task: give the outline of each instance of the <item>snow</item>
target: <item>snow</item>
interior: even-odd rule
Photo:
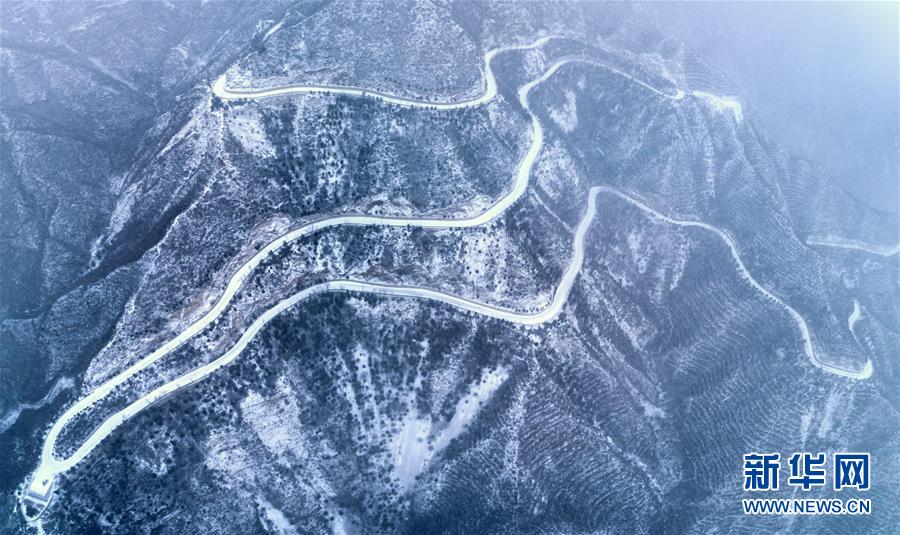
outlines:
[[[421,419],[417,417],[416,411],[412,410],[408,414],[401,431],[395,438],[392,444],[391,451],[394,462],[394,472],[402,489],[409,489],[417,476],[423,469],[429,459],[427,438],[431,430],[431,419]]]
[[[85,55],[67,43],[62,46],[72,53],[84,58],[88,61],[99,71],[105,75],[127,87],[132,91],[138,93],[140,92],[138,88],[129,81],[121,77],[109,68],[97,57]]]
[[[457,402],[455,413],[451,420],[434,443],[434,455],[439,453],[448,446],[451,441],[459,436],[474,419],[482,407],[493,394],[508,378],[508,371],[503,367],[499,367],[493,370],[488,371],[480,381],[470,386],[469,393]]]
[[[700,99],[711,109],[718,114],[731,113],[739,125],[743,120],[743,111],[741,102],[736,97],[726,96],[722,96],[702,91],[692,91],[691,95]]]
[[[354,357],[357,373],[357,380],[361,387],[365,406],[366,413],[374,415],[370,426],[374,432],[376,437],[382,436],[385,432],[385,426],[381,414],[380,406],[377,401],[376,388],[372,381],[371,363],[372,359],[370,353],[359,344],[354,350]]]
[[[508,371],[503,367],[498,367],[483,374],[482,378],[470,386],[467,393],[458,400],[453,416],[443,429],[432,433],[435,426],[430,417],[420,417],[412,405],[400,431],[395,437],[391,445],[392,457],[394,461],[394,473],[403,489],[410,489],[417,475],[424,471],[432,460],[444,450],[450,443],[464,432],[494,393],[508,379]]]
[[[74,387],[74,379],[64,376],[59,379],[45,396],[40,401],[32,403],[22,403],[11,409],[0,418],[0,435],[8,429],[16,422],[23,411],[28,410],[34,410],[40,408],[54,400],[61,391]]]
[[[851,332],[855,335],[854,329],[861,316],[861,310],[859,302],[855,299],[853,305],[853,309],[848,319],[848,327]]]
[[[528,100],[529,91],[548,79],[564,65],[575,60],[565,59],[555,63],[538,78],[521,86],[518,91],[519,102],[532,119],[532,142],[516,171],[516,179],[512,189],[483,213],[463,219],[411,218],[356,215],[341,215],[312,222],[287,233],[270,243],[239,267],[228,283],[219,301],[179,334],[70,406],[49,429],[43,445],[41,463],[36,473],[51,476],[66,471],[82,460],[118,426],[164,396],[195,383],[233,361],[272,318],[310,296],[326,292],[356,292],[439,301],[472,312],[525,325],[537,325],[553,319],[560,313],[582,265],[584,236],[595,213],[597,192],[611,188],[596,186],[590,190],[587,212],[576,230],[573,255],[547,309],[526,314],[427,288],[389,285],[350,280],[335,280],[313,286],[284,299],[257,318],[223,356],[153,390],[104,421],[70,457],[60,460],[53,455],[55,441],[70,420],[125,382],[177,348],[217,319],[249,276],[265,257],[290,242],[322,229],[342,225],[374,225],[441,229],[477,227],[489,223],[521,198],[529,184],[533,166],[543,147],[544,132],[538,119],[531,111]],[[450,422],[434,442],[434,453],[422,454],[419,437],[432,423],[420,421],[414,414],[406,423],[397,442],[398,460],[405,480],[461,433],[478,412],[478,408],[506,378],[506,371],[494,370],[467,397],[460,401]],[[213,92],[223,98],[262,98],[327,91],[350,95],[362,95],[405,106],[448,110],[480,105],[492,100],[497,91],[490,60],[499,50],[492,50],[485,55],[486,90],[482,96],[468,100],[440,103],[419,101],[361,89],[303,85],[269,89],[232,90],[227,88],[225,74],[215,82]],[[820,362],[813,350],[811,336],[805,321],[799,313],[756,282],[744,266],[736,246],[725,232],[706,223],[673,219],[620,192],[614,193],[661,220],[676,225],[703,228],[716,234],[728,245],[744,278],[769,299],[785,308],[797,322],[803,335],[805,352],[816,366],[845,377],[865,379],[873,374],[870,360],[862,371],[848,370]],[[552,157],[552,144],[538,167],[539,184],[558,198],[573,191],[558,176],[573,182],[577,177],[568,159]],[[256,415],[254,420],[270,449],[279,452],[298,446],[289,443],[291,430],[282,426],[272,427],[265,415]],[[693,95],[719,113],[731,113],[739,123],[743,119],[741,103],[736,99],[695,91]],[[213,442],[210,447],[226,470],[239,469],[239,461],[226,458],[238,448],[226,451],[223,443]],[[608,66],[600,65],[622,75],[666,98],[681,98],[682,92],[673,97]],[[225,128],[223,114],[217,114],[217,138],[221,144]],[[511,49],[538,48],[549,38],[542,38],[529,45],[507,47]],[[640,333],[620,324],[632,342],[638,342]],[[195,167],[202,149],[198,143],[188,167]],[[88,58],[96,67],[112,75],[96,58]],[[547,160],[557,169],[570,172],[547,173]],[[349,384],[345,393],[351,402],[355,397]],[[410,308],[409,303],[397,300],[399,308]],[[129,208],[127,204],[116,208],[124,215]],[[483,263],[478,259],[472,266],[479,270]],[[565,106],[575,108],[574,101]],[[362,421],[357,408],[354,413]]]
[[[535,170],[535,181],[538,187],[546,192],[549,197],[555,200],[563,200],[573,191],[577,191],[579,180],[579,174],[576,166],[569,153],[561,144],[559,140],[553,138],[543,149],[543,153],[537,163]]]
[[[69,32],[77,32],[86,30],[96,23],[102,16],[102,13],[98,13],[86,18],[77,24],[71,26],[66,30]]]
[[[270,398],[265,398],[255,391],[251,391],[241,402],[241,410],[244,420],[249,423],[265,447],[277,457],[282,464],[289,465],[289,454],[298,459],[306,459],[310,457],[308,444],[303,434],[299,416],[300,410],[297,404],[297,396],[282,378],[277,382],[278,394]]]
[[[261,119],[256,111],[248,111],[238,114],[228,114],[227,123],[228,130],[241,145],[244,151],[259,157],[267,158],[274,157],[276,151],[265,134]]]
[[[136,191],[139,184],[137,182],[131,184],[124,193],[120,196],[110,217],[108,234],[111,236],[118,234],[130,217],[132,208],[136,199]]]
[[[251,465],[248,453],[240,447],[240,437],[226,431],[212,430],[206,442],[207,454],[204,461],[208,468],[228,474],[235,478],[239,478],[250,470]]]
[[[567,133],[574,131],[578,123],[576,96],[574,92],[566,89],[565,94],[566,101],[560,108],[551,108],[549,112],[549,116],[560,129]]]
[[[812,421],[815,408],[811,407],[801,418],[801,426],[800,431],[801,441],[801,445],[805,446],[808,436]]]
[[[845,238],[833,235],[825,236],[810,236],[806,241],[807,245],[831,247],[856,250],[887,257],[900,254],[900,244],[890,246],[886,245],[870,244],[857,240]]]
[[[272,26],[263,36],[262,41],[265,42],[272,35],[276,32],[282,27],[284,23],[284,19],[283,19]]]
[[[332,524],[332,531],[333,535],[347,535],[348,531],[344,519],[339,512],[331,510],[331,514],[335,517]]]
[[[640,400],[640,403],[643,409],[645,417],[665,418],[666,416],[664,410],[648,401],[644,400]]]
[[[817,433],[818,438],[825,439],[833,427],[833,419],[835,411],[841,401],[841,396],[837,391],[833,389],[829,396],[824,408],[822,418]]]
[[[293,526],[281,510],[275,507],[267,500],[261,496],[257,496],[256,501],[257,505],[263,512],[265,516],[261,518],[266,526],[279,535],[289,535],[298,533],[297,529]]]

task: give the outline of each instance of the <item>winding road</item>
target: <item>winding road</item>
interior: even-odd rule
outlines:
[[[716,227],[702,222],[676,219],[661,213],[640,201],[618,190],[601,185],[600,190],[608,192],[626,201],[654,218],[670,224],[679,226],[701,228],[713,233],[726,243],[736,263],[741,276],[758,291],[770,300],[784,308],[796,322],[803,338],[805,353],[812,363],[819,368],[836,375],[859,380],[869,379],[873,372],[873,366],[870,358],[861,370],[852,370],[843,368],[821,361],[814,350],[812,336],[807,324],[802,315],[792,307],[761,285],[747,269],[740,255],[738,247],[727,233]]]
[[[727,243],[745,279],[766,296],[786,309],[797,322],[803,335],[805,352],[814,364],[826,371],[854,379],[865,379],[873,373],[870,361],[862,371],[845,370],[823,363],[816,356],[806,322],[799,313],[763,287],[746,270],[735,244],[725,232],[706,223],[673,219],[617,190],[602,186],[592,187],[589,193],[587,209],[575,232],[572,257],[548,307],[536,313],[522,313],[423,287],[390,285],[352,280],[334,280],[310,287],[284,299],[257,318],[227,352],[213,361],[155,389],[105,420],[71,456],[60,460],[54,455],[55,446],[61,432],[74,417],[105,397],[117,387],[171,352],[204,329],[222,314],[247,278],[266,257],[288,243],[323,229],[341,225],[410,226],[424,228],[468,228],[488,223],[517,201],[526,190],[533,165],[543,146],[544,132],[528,101],[529,92],[557,72],[563,65],[574,62],[595,65],[626,77],[662,97],[677,100],[686,96],[680,88],[675,94],[666,93],[609,66],[581,57],[566,57],[555,62],[542,75],[520,87],[517,94],[520,104],[531,118],[532,140],[516,171],[513,185],[502,197],[480,214],[458,219],[385,217],[365,215],[344,215],[316,220],[288,232],[269,243],[250,258],[232,275],[217,302],[197,320],[173,338],[74,403],[53,424],[44,440],[39,466],[30,479],[19,503],[24,515],[26,501],[39,512],[27,519],[36,521],[51,500],[57,475],[70,469],[86,457],[104,439],[120,425],[166,395],[197,382],[234,360],[269,321],[285,310],[314,295],[337,291],[368,293],[439,301],[465,310],[511,322],[530,325],[541,324],[557,317],[569,294],[582,265],[584,254],[584,237],[595,214],[598,194],[605,191],[621,197],[654,217],[676,225],[699,227],[714,233]],[[456,102],[439,103],[407,98],[351,87],[320,85],[296,85],[267,89],[228,89],[224,75],[213,83],[213,94],[222,99],[266,98],[324,92],[376,98],[395,105],[445,110],[476,106],[489,102],[497,96],[497,83],[491,65],[493,58],[505,51],[535,49],[547,43],[553,37],[543,37],[529,44],[499,48],[487,52],[484,57],[485,91],[480,97]]]
[[[207,312],[175,337],[95,389],[67,409],[53,424],[44,440],[40,464],[32,476],[21,501],[23,514],[26,500],[39,509],[38,517],[51,499],[56,475],[71,469],[119,425],[151,403],[148,399],[158,399],[161,395],[181,388],[180,378],[165,385],[105,420],[72,455],[65,459],[57,459],[54,452],[60,433],[73,418],[105,397],[117,387],[171,352],[200,332],[222,314],[246,279],[265,258],[285,244],[322,229],[339,225],[415,226],[429,228],[463,228],[481,225],[490,221],[519,199],[526,189],[532,166],[543,144],[543,131],[538,120],[528,107],[527,96],[529,90],[552,74],[549,70],[544,76],[523,86],[518,93],[521,104],[531,116],[533,132],[531,145],[519,165],[513,185],[507,193],[483,212],[473,217],[456,219],[387,217],[360,215],[337,216],[314,221],[287,233],[269,243],[240,267],[231,278],[219,299]],[[227,89],[224,75],[213,84],[213,93],[221,99],[259,98],[314,93],[332,93],[372,97],[403,106],[449,110],[480,105],[495,98],[497,94],[497,85],[491,62],[501,52],[538,48],[553,37],[541,37],[530,44],[512,46],[490,50],[485,55],[485,91],[480,97],[452,103],[436,103],[384,94],[356,88],[315,85],[301,85],[265,90],[251,90],[235,91]],[[398,287],[397,291],[416,292],[445,299],[449,302],[474,303],[463,298],[430,290]],[[281,311],[280,306],[301,294],[296,294],[260,316],[267,319],[258,325],[257,330],[278,313],[268,314],[273,310]],[[347,288],[365,287],[365,283],[346,281]],[[385,292],[385,287],[371,283],[371,291]],[[320,293],[329,289],[326,284],[318,287]],[[561,65],[555,65],[551,71],[556,72]],[[496,309],[497,314],[504,313],[503,309]],[[207,375],[215,370],[218,366],[207,371]],[[485,310],[493,308],[483,304]],[[199,377],[185,384],[196,382]]]
[[[885,257],[890,257],[900,254],[900,244],[889,246],[865,243],[857,240],[832,236],[827,237],[811,237],[806,240],[807,245],[854,250]]]
[[[496,55],[506,51],[534,49],[540,47],[550,40],[552,36],[545,36],[525,45],[517,45],[489,50],[484,57],[485,90],[483,94],[472,99],[446,103],[397,96],[375,90],[370,90],[354,87],[335,85],[303,84],[289,85],[271,88],[255,89],[228,88],[226,74],[221,75],[214,83],[212,89],[214,94],[223,99],[240,99],[244,98],[261,99],[282,96],[292,96],[315,93],[327,93],[354,96],[370,96],[391,104],[409,107],[421,107],[442,110],[451,110],[482,105],[497,96],[497,85],[491,62]]]

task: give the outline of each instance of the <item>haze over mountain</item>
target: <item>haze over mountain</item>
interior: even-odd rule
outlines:
[[[744,85],[705,61],[642,5],[585,3],[315,2],[5,2],[0,5],[0,280],[0,422],[1,533],[290,533],[892,533],[897,527],[900,459],[900,265],[898,216],[872,199],[897,196],[896,157],[874,170],[860,197],[835,168],[812,158],[841,141],[823,134],[821,146],[799,157],[781,143],[790,115],[771,128],[763,84],[748,99]],[[742,514],[742,455],[761,452],[872,452],[873,513],[865,516],[771,516]],[[847,497],[828,486],[810,497]],[[797,497],[785,484],[770,497]],[[865,136],[854,154],[873,154]]]

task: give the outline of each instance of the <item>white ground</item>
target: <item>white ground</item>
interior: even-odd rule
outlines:
[[[745,279],[765,295],[786,309],[796,320],[803,334],[805,351],[815,365],[829,372],[856,379],[867,379],[873,371],[870,360],[862,371],[845,370],[823,363],[816,356],[805,320],[793,309],[757,283],[743,265],[735,245],[726,233],[708,224],[672,219],[618,191],[603,187],[592,187],[586,212],[575,232],[573,255],[549,305],[537,312],[524,314],[426,288],[377,284],[350,280],[334,280],[308,288],[281,301],[254,321],[230,350],[215,360],[159,387],[105,420],[71,456],[65,459],[57,459],[53,453],[56,441],[61,431],[72,418],[109,394],[113,389],[183,344],[220,316],[249,275],[265,257],[292,241],[322,229],[339,225],[411,226],[429,228],[462,228],[478,226],[489,222],[518,200],[527,188],[533,165],[543,146],[543,129],[536,115],[530,112],[528,93],[568,63],[583,63],[610,70],[665,98],[679,101],[686,93],[680,89],[671,95],[612,67],[579,57],[563,58],[552,65],[539,77],[519,87],[518,96],[521,105],[532,117],[532,142],[517,170],[513,186],[505,195],[476,216],[458,219],[386,217],[351,215],[320,219],[284,234],[270,243],[241,266],[229,281],[221,297],[206,313],[177,336],[94,390],[67,409],[53,425],[45,438],[40,465],[32,477],[29,488],[39,493],[51,493],[56,474],[69,470],[88,455],[97,445],[120,425],[164,396],[197,382],[234,360],[269,321],[280,313],[311,296],[325,292],[346,291],[425,299],[443,302],[476,313],[521,324],[533,325],[552,320],[559,314],[582,265],[584,236],[596,210],[596,196],[601,191],[608,191],[623,198],[655,217],[673,224],[703,228],[715,233],[728,244]],[[491,66],[491,59],[503,51],[539,48],[551,38],[543,37],[530,44],[491,50],[485,54],[485,93],[471,100],[446,103],[424,102],[351,87],[296,85],[277,88],[232,90],[227,88],[225,74],[213,84],[213,93],[223,99],[272,97],[326,92],[377,98],[386,102],[409,107],[427,107],[447,110],[480,105],[492,100],[497,94],[497,85]],[[416,444],[423,429],[417,422],[404,432],[403,448],[409,458],[401,463],[411,474],[421,454]],[[742,118],[740,106],[734,101],[695,92],[694,96],[705,99],[716,107],[731,110],[739,122]],[[460,416],[455,428],[468,418],[467,409],[457,407]]]

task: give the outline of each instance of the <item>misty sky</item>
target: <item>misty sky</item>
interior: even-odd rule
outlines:
[[[900,3],[808,2],[776,3],[730,2],[724,3],[654,4],[646,9],[657,14],[665,31],[680,39],[725,73],[739,88],[780,145],[794,154],[817,162],[843,186],[874,207],[894,212],[900,212],[900,180],[898,176],[900,76],[898,52],[898,22]]]

